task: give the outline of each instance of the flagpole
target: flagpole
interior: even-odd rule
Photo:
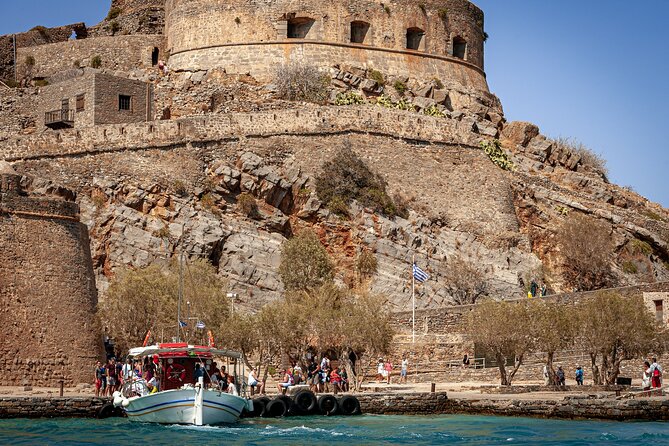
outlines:
[[[412,344],[415,344],[415,278],[413,270],[415,263],[415,255],[413,255],[412,258],[412,269],[411,273],[412,279]]]

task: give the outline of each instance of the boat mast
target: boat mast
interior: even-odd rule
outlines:
[[[181,303],[183,295],[183,250],[181,250],[179,262],[179,279],[178,296],[177,319],[177,336],[176,338],[177,342],[181,342],[180,338],[181,326]]]

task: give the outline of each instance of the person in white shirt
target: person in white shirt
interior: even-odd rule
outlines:
[[[405,384],[407,380],[408,364],[408,358],[404,357],[402,360],[401,365],[400,379],[400,383],[404,382]]]

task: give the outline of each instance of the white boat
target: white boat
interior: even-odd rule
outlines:
[[[237,422],[244,408],[252,412],[252,401],[220,390],[211,384],[208,373],[214,356],[241,359],[241,353],[202,346],[195,346],[182,343],[171,343],[130,349],[130,358],[155,358],[159,361],[161,373],[158,379],[162,391],[149,393],[147,384],[144,380],[137,378],[125,383],[121,392],[114,392],[114,406],[123,408],[130,421],[149,422],[168,424],[187,424],[199,426],[204,425],[228,424]],[[205,374],[195,382],[194,373],[196,364],[204,364]]]

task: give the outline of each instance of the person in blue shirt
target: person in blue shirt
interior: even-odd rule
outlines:
[[[577,383],[577,385],[583,385],[584,372],[581,366],[577,366],[575,374],[575,378]]]

